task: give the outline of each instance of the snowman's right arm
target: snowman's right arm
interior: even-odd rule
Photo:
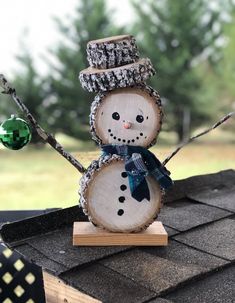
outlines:
[[[33,129],[35,129],[38,134],[43,140],[49,144],[67,160],[82,174],[86,172],[86,168],[75,158],[68,152],[64,150],[63,146],[59,144],[59,143],[52,135],[48,133],[44,130],[42,128],[37,122],[36,120],[22,101],[19,97],[20,96],[17,96],[15,88],[11,87],[4,75],[0,74],[0,85],[4,90],[2,93],[10,95],[13,99],[17,105],[27,118]]]

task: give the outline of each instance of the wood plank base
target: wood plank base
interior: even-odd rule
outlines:
[[[45,271],[43,271],[43,277],[46,303],[98,303],[102,303],[101,301],[94,298],[81,292],[78,290],[68,285],[67,285],[61,280],[57,277],[54,276],[50,274]]]
[[[100,228],[97,228],[89,222],[74,222],[73,237],[73,246],[112,246],[116,245],[123,246],[127,245],[142,246],[166,246],[168,243],[168,235],[166,231],[161,222],[156,221],[145,230],[141,232],[137,233],[118,233],[110,232]]]

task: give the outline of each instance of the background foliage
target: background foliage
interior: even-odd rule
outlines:
[[[130,0],[134,11],[134,19],[130,25],[121,27],[113,22],[113,12],[108,11],[106,0],[77,0],[77,7],[72,17],[66,20],[54,19],[62,38],[49,51],[51,60],[45,59],[50,71],[42,76],[37,69],[29,48],[25,45],[18,57],[20,68],[16,71],[12,80],[19,94],[43,127],[56,135],[65,148],[75,153],[76,157],[86,166],[101,153],[91,140],[88,123],[91,103],[93,96],[82,89],[78,79],[78,72],[88,66],[86,58],[86,44],[90,40],[112,35],[127,33],[133,34],[136,38],[142,57],[149,56],[158,74],[150,80],[150,84],[159,91],[164,104],[165,120],[158,144],[151,150],[162,160],[173,150],[172,145],[188,136],[193,131],[211,124],[226,113],[235,109],[235,63],[234,59],[235,47],[235,22],[234,1],[226,0],[182,0],[178,1],[168,0]],[[38,150],[39,137],[34,136],[31,142],[38,145],[27,147],[16,153],[0,149],[1,161],[1,209],[61,207],[77,204],[78,174],[65,160],[47,146],[42,150]],[[192,145],[182,150],[166,167],[171,170],[173,179],[183,178],[196,174],[212,172],[228,168],[235,168],[235,149],[234,140],[235,122],[231,121],[208,136],[197,141],[197,145]],[[17,111],[15,104],[7,97],[1,95],[0,110],[1,121]]]
[[[22,66],[22,70],[15,74],[14,81],[18,91],[27,105],[39,121],[53,133],[62,132],[68,135],[84,140],[90,140],[88,121],[90,106],[93,96],[82,89],[78,79],[78,73],[88,65],[86,58],[86,45],[88,41],[102,37],[124,33],[131,33],[136,37],[142,56],[150,57],[159,74],[150,80],[150,84],[159,90],[164,102],[166,115],[165,130],[176,132],[179,141],[185,139],[195,127],[201,126],[215,120],[218,116],[234,106],[235,91],[234,87],[235,69],[233,56],[235,51],[235,25],[234,3],[230,0],[216,0],[212,1],[200,0],[183,0],[179,1],[163,0],[156,1],[152,0],[131,0],[135,15],[132,25],[124,28],[118,26],[112,22],[112,12],[107,11],[106,0],[79,0],[74,16],[67,21],[55,19],[58,30],[63,38],[49,51],[53,56],[53,60],[46,63],[50,66],[50,72],[43,77],[39,76],[29,51],[23,49],[18,58]],[[1,114],[9,115],[12,111],[12,106],[4,101],[1,105]],[[38,142],[38,138],[34,137],[33,143]]]
[[[133,30],[145,55],[151,58],[158,70],[159,76],[151,79],[151,84],[155,87],[159,87],[161,94],[166,100],[166,111],[169,115],[168,124],[168,128],[176,130],[179,142],[189,135],[191,129],[201,125],[216,115],[217,101],[215,98],[211,98],[211,94],[207,95],[203,94],[203,84],[205,80],[207,72],[200,74],[200,66],[207,65],[207,69],[213,68],[214,65],[217,65],[222,55],[222,46],[218,42],[224,35],[224,24],[227,22],[223,14],[228,13],[229,5],[218,1],[216,7],[211,6],[211,2],[204,0],[189,0],[173,1],[169,0],[159,1],[150,0],[145,2],[143,6],[141,0],[132,0],[136,12],[137,20]]]

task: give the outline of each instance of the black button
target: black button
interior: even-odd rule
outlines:
[[[123,185],[120,186],[120,189],[123,191],[127,189],[127,186],[123,184]]]
[[[120,217],[121,216],[124,214],[124,210],[123,209],[119,209],[117,213]]]
[[[120,196],[118,200],[119,200],[120,203],[123,203],[125,201],[125,197],[124,196]]]

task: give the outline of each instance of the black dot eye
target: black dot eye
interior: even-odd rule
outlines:
[[[136,120],[138,123],[142,123],[144,121],[144,117],[142,115],[138,115],[136,116]]]
[[[120,118],[120,116],[118,112],[114,112],[112,115],[112,118],[115,120],[119,120]]]

